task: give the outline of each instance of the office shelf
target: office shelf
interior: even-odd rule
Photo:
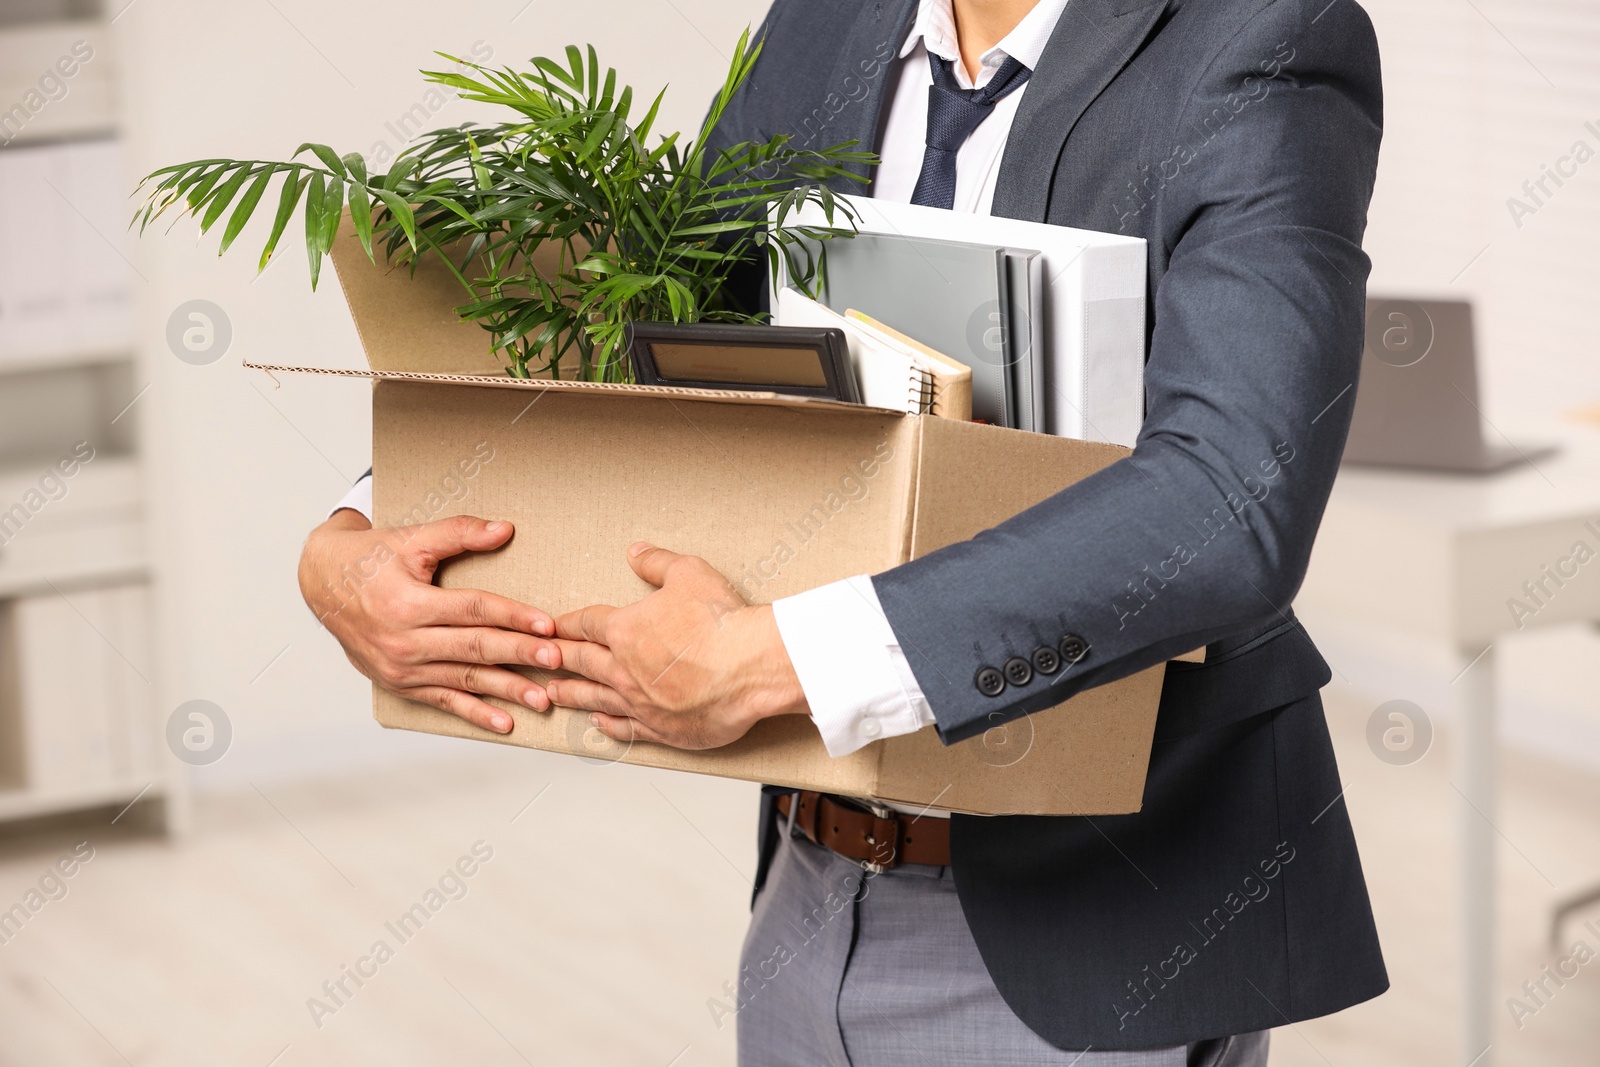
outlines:
[[[59,140],[110,136],[118,126],[114,62],[105,26],[98,20],[65,20],[25,24],[0,28],[0,143],[8,147]],[[62,77],[59,63],[74,71],[71,77]],[[80,58],[86,50],[92,55],[86,62]]]
[[[166,785],[159,777],[148,777],[142,780],[131,779],[53,790],[33,790],[25,788],[0,788],[0,821],[16,820],[96,807],[127,804],[138,797],[141,804],[168,796]]]
[[[0,822],[115,805],[158,802],[167,830],[180,830],[185,819],[186,770],[165,752],[149,603],[152,576],[147,547],[147,504],[133,424],[124,406],[138,395],[132,308],[133,270],[126,260],[126,210],[118,129],[120,81],[109,24],[102,18],[75,17],[101,7],[92,0],[39,0],[9,20],[0,12],[0,184],[8,194],[0,199]],[[95,456],[64,479],[52,473],[82,438],[91,441]]]
[[[22,569],[9,573],[0,570],[0,599],[48,593],[70,594],[72,590],[86,587],[149,580],[148,560],[141,554],[113,560],[88,560],[59,566]]]
[[[135,358],[133,351],[125,345],[106,349],[84,348],[67,348],[57,352],[10,356],[0,356],[0,375],[33,373],[47,371],[80,368],[90,368],[131,363]]]

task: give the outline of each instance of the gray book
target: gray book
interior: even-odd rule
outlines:
[[[998,246],[873,233],[827,241],[822,303],[836,311],[858,310],[972,368],[972,416],[993,424],[1043,430],[1043,420],[1035,415],[1043,398],[1030,343],[1018,343],[1018,316],[1026,320],[1033,307],[1025,291],[1020,312],[1012,296],[1015,277],[1027,291],[1028,265],[1008,263],[1008,249]],[[1031,326],[1024,321],[1022,335],[1032,336]],[[1026,383],[1027,396],[1019,395],[1018,382]]]
[[[1008,409],[1011,419],[1006,425],[1031,432],[1048,432],[1045,371],[1046,361],[1043,351],[1043,259],[1040,251],[1008,248],[1005,253],[1008,306],[1004,325],[1009,397]]]

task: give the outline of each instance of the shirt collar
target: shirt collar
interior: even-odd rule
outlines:
[[[982,69],[976,84],[985,84],[1008,58],[1014,58],[1031,70],[1035,68],[1056,25],[1069,0],[1040,0],[1011,32],[981,56]],[[952,0],[920,0],[917,16],[899,55],[903,58],[911,54],[920,42],[930,53],[952,62],[958,84],[965,88],[973,87],[961,62]]]

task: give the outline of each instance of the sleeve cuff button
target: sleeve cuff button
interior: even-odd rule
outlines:
[[[1089,647],[1082,637],[1074,634],[1066,634],[1061,639],[1058,646],[1061,658],[1066,664],[1075,664],[1086,658],[1089,651]]]
[[[1033,669],[1027,660],[1015,656],[1008,659],[1004,665],[1005,677],[1010,684],[1019,687],[1027,685],[1033,678]]]

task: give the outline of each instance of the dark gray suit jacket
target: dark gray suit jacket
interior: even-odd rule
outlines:
[[[978,537],[874,577],[880,600],[949,743],[1206,644],[1207,663],[1169,668],[1142,812],[1114,818],[955,818],[952,863],[968,921],[1001,994],[1028,1025],[1062,1048],[1144,1048],[1258,1029],[1339,1010],[1388,987],[1317,690],[1329,679],[1326,665],[1290,611],[1338,464],[1354,400],[1369,262],[1360,247],[1382,131],[1378,50],[1367,15],[1351,0],[1071,0],[1030,82],[1006,145],[994,214],[1139,236],[1148,240],[1150,319],[1146,421],[1134,455]],[[777,0],[764,23],[765,52],[717,135],[725,142],[787,133],[815,148],[847,140],[876,145],[891,64],[916,8],[915,0]],[[1088,652],[1075,666],[986,695],[978,674],[1075,637]]]

